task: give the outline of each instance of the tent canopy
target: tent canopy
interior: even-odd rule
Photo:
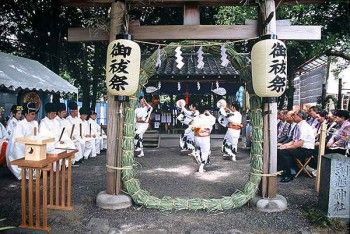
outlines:
[[[20,89],[39,90],[47,92],[72,93],[78,93],[78,89],[67,81],[65,80],[37,61],[0,52],[0,85],[9,89],[15,90]]]

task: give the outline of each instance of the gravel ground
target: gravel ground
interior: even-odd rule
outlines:
[[[309,223],[304,214],[305,209],[317,207],[317,196],[314,190],[314,180],[301,175],[290,183],[284,184],[279,183],[279,194],[285,196],[288,202],[288,210],[278,213],[260,213],[253,205],[246,205],[238,209],[220,212],[190,211],[180,211],[166,212],[135,206],[121,210],[104,210],[96,206],[95,201],[96,195],[105,188],[105,153],[95,158],[87,160],[78,166],[73,168],[73,195],[74,211],[65,211],[49,210],[49,223],[53,233],[192,233],[304,233],[327,232],[314,227]],[[157,196],[216,198],[230,195],[238,189],[243,187],[248,178],[249,164],[249,152],[241,148],[236,162],[222,160],[219,145],[213,142],[211,164],[206,168],[207,172],[201,175],[196,172],[197,166],[190,156],[180,154],[178,148],[169,143],[167,147],[145,150],[145,157],[137,159],[139,171],[139,178],[144,189]],[[20,221],[20,185],[6,168],[0,168],[0,175],[0,218],[7,218],[0,225],[4,226],[9,225],[18,226]],[[26,231],[19,229],[15,229],[8,233]],[[167,145],[165,141],[160,145]]]

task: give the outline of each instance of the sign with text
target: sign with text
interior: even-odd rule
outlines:
[[[323,212],[327,214],[327,217],[332,218],[350,218],[350,159],[344,155],[336,154],[327,154],[322,158],[321,173],[320,189],[319,198],[319,206]]]
[[[141,53],[140,48],[138,44],[130,40],[123,39],[119,39],[111,42],[108,47],[107,52],[106,75],[106,83],[108,92],[112,95],[126,96],[130,96],[134,95],[137,90],[139,82],[140,65],[141,57]]]
[[[253,87],[256,94],[261,97],[277,97],[281,96],[284,92],[286,88],[287,80],[287,50],[285,45],[282,41],[275,39],[268,39],[257,42],[253,47],[251,53],[252,73]]]

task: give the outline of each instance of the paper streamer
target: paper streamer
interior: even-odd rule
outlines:
[[[229,60],[226,58],[228,57],[226,53],[226,50],[224,45],[222,45],[220,51],[221,49],[221,64],[222,66],[227,67],[228,63],[229,65]]]
[[[158,46],[157,53],[156,68],[157,68],[161,66],[161,53],[160,46]]]
[[[178,91],[182,90],[181,89],[181,85],[180,82],[177,83],[178,87]]]
[[[197,59],[198,57],[197,62],[197,67],[198,69],[202,69],[204,67],[203,56],[203,48],[204,47],[200,46],[197,52]]]
[[[177,65],[176,64],[177,68],[181,69],[184,65],[183,60],[182,62],[183,58],[181,55],[182,55],[181,46],[178,46],[175,50],[176,53],[175,54]]]
[[[197,82],[197,90],[200,90],[201,86],[200,88],[200,84],[201,83]]]

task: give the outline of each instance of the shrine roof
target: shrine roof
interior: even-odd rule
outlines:
[[[169,78],[177,80],[181,80],[189,78],[205,78],[222,79],[235,77],[239,75],[239,72],[233,66],[230,62],[226,67],[221,65],[221,58],[207,53],[203,54],[203,58],[204,66],[202,69],[197,68],[198,61],[197,63],[198,58],[196,53],[184,53],[182,54],[184,65],[181,69],[178,68],[175,56],[168,57],[166,60],[162,60],[161,66],[157,68],[155,75],[150,80],[163,80]]]
[[[74,86],[37,61],[0,52],[0,87],[4,86],[5,87],[14,90],[19,89],[40,90],[49,92],[72,93],[78,93],[78,89]]]

